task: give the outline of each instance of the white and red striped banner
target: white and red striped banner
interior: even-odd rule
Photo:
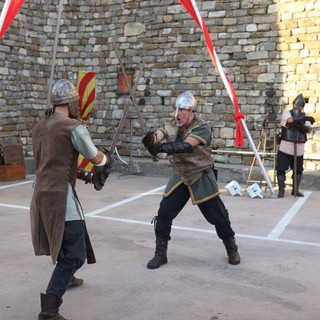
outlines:
[[[213,64],[215,68],[220,75],[223,81],[227,91],[233,104],[235,111],[234,118],[236,122],[236,138],[235,145],[240,148],[243,144],[243,139],[242,124],[241,119],[244,119],[244,115],[240,111],[237,97],[234,89],[229,79],[226,74],[225,74],[215,50],[214,46],[209,33],[208,29],[204,20],[201,16],[196,3],[194,0],[179,0],[184,7],[189,13],[203,32],[205,38],[208,51]]]
[[[6,0],[2,9],[1,15],[0,18],[0,39],[1,39],[9,27],[15,17],[16,16],[25,0]]]

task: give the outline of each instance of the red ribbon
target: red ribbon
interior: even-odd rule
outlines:
[[[215,51],[215,49],[209,33],[208,29],[204,20],[197,12],[199,13],[198,7],[197,9],[190,0],[179,0],[184,7],[189,13],[195,21],[199,28],[203,31],[206,42],[207,47],[210,57],[215,68],[222,78],[234,107],[235,111],[234,118],[236,122],[236,139],[235,143],[236,147],[241,147],[243,144],[243,139],[242,124],[241,120],[245,116],[240,112],[237,97],[234,89],[231,82],[223,70],[218,57]],[[201,21],[198,19],[201,18]]]
[[[236,122],[236,135],[235,146],[237,147],[241,147],[243,144],[243,137],[242,124],[241,119],[244,119],[244,115],[239,111],[235,111],[237,112],[234,115],[234,119]]]
[[[3,23],[2,27],[0,31],[0,39],[2,38],[6,31],[9,27],[15,17],[16,16],[25,0],[11,0],[10,4],[9,5],[7,13]]]

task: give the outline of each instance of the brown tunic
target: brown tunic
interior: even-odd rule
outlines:
[[[39,122],[31,131],[31,135],[33,143],[33,150],[36,163],[36,180],[31,204],[30,213],[32,238],[34,249],[36,255],[51,255],[53,263],[56,263],[61,246],[64,232],[68,182],[75,188],[78,153],[74,148],[71,139],[72,130],[80,124],[78,120],[71,119],[59,113],[55,112],[52,116]],[[88,234],[86,234],[87,258],[88,263],[95,263],[95,258]]]

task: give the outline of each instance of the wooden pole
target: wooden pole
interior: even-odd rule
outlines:
[[[244,120],[245,119],[241,119],[242,124],[252,150],[254,153],[259,165],[266,182],[267,182],[267,186],[268,185],[271,192],[271,196],[272,196],[276,193],[275,192],[272,185],[270,180],[265,169],[260,157],[254,144],[250,133],[248,129]]]
[[[48,93],[47,100],[47,107],[50,103],[51,91],[52,87],[54,71],[55,67],[56,58],[57,46],[60,30],[61,19],[63,8],[63,1],[65,0],[59,0],[58,15],[57,20],[57,24],[54,43],[53,49],[53,53],[51,65],[51,71],[50,73]]]

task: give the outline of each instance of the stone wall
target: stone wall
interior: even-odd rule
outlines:
[[[220,149],[227,149],[230,153],[218,153],[215,157],[219,163],[250,164],[253,156],[238,151],[250,150],[246,136],[243,148],[234,148],[235,130],[234,109],[219,75],[215,71],[209,58],[202,33],[177,0],[146,1],[136,0],[73,0],[64,2],[54,79],[67,78],[76,83],[77,71],[95,71],[97,79],[95,107],[89,122],[89,129],[96,144],[110,145],[128,97],[117,92],[119,65],[112,43],[116,41],[126,66],[134,68],[136,77],[142,61],[146,64],[136,94],[138,104],[144,118],[155,127],[159,126],[170,117],[176,96],[186,90],[191,90],[198,100],[201,115],[212,124],[214,131],[214,146]],[[196,1],[207,24],[219,58],[236,91],[241,110],[246,117],[246,124],[256,145],[266,145],[266,149],[273,152],[274,134],[278,130],[281,111],[291,107],[293,99],[301,92],[307,99],[306,112],[320,112],[320,0],[293,1],[289,0],[218,0],[214,1]],[[32,155],[29,133],[34,124],[43,118],[46,105],[54,39],[57,21],[58,1],[46,0],[25,1],[19,14],[5,35],[0,41],[0,138],[4,144],[15,138],[22,142],[27,157]],[[121,155],[148,156],[141,143],[141,129],[134,109],[131,110],[118,147]],[[306,169],[320,169],[320,136],[319,123],[315,123],[315,130],[309,135],[306,157],[315,161],[306,161]],[[267,165],[272,165],[272,157],[266,160]]]

